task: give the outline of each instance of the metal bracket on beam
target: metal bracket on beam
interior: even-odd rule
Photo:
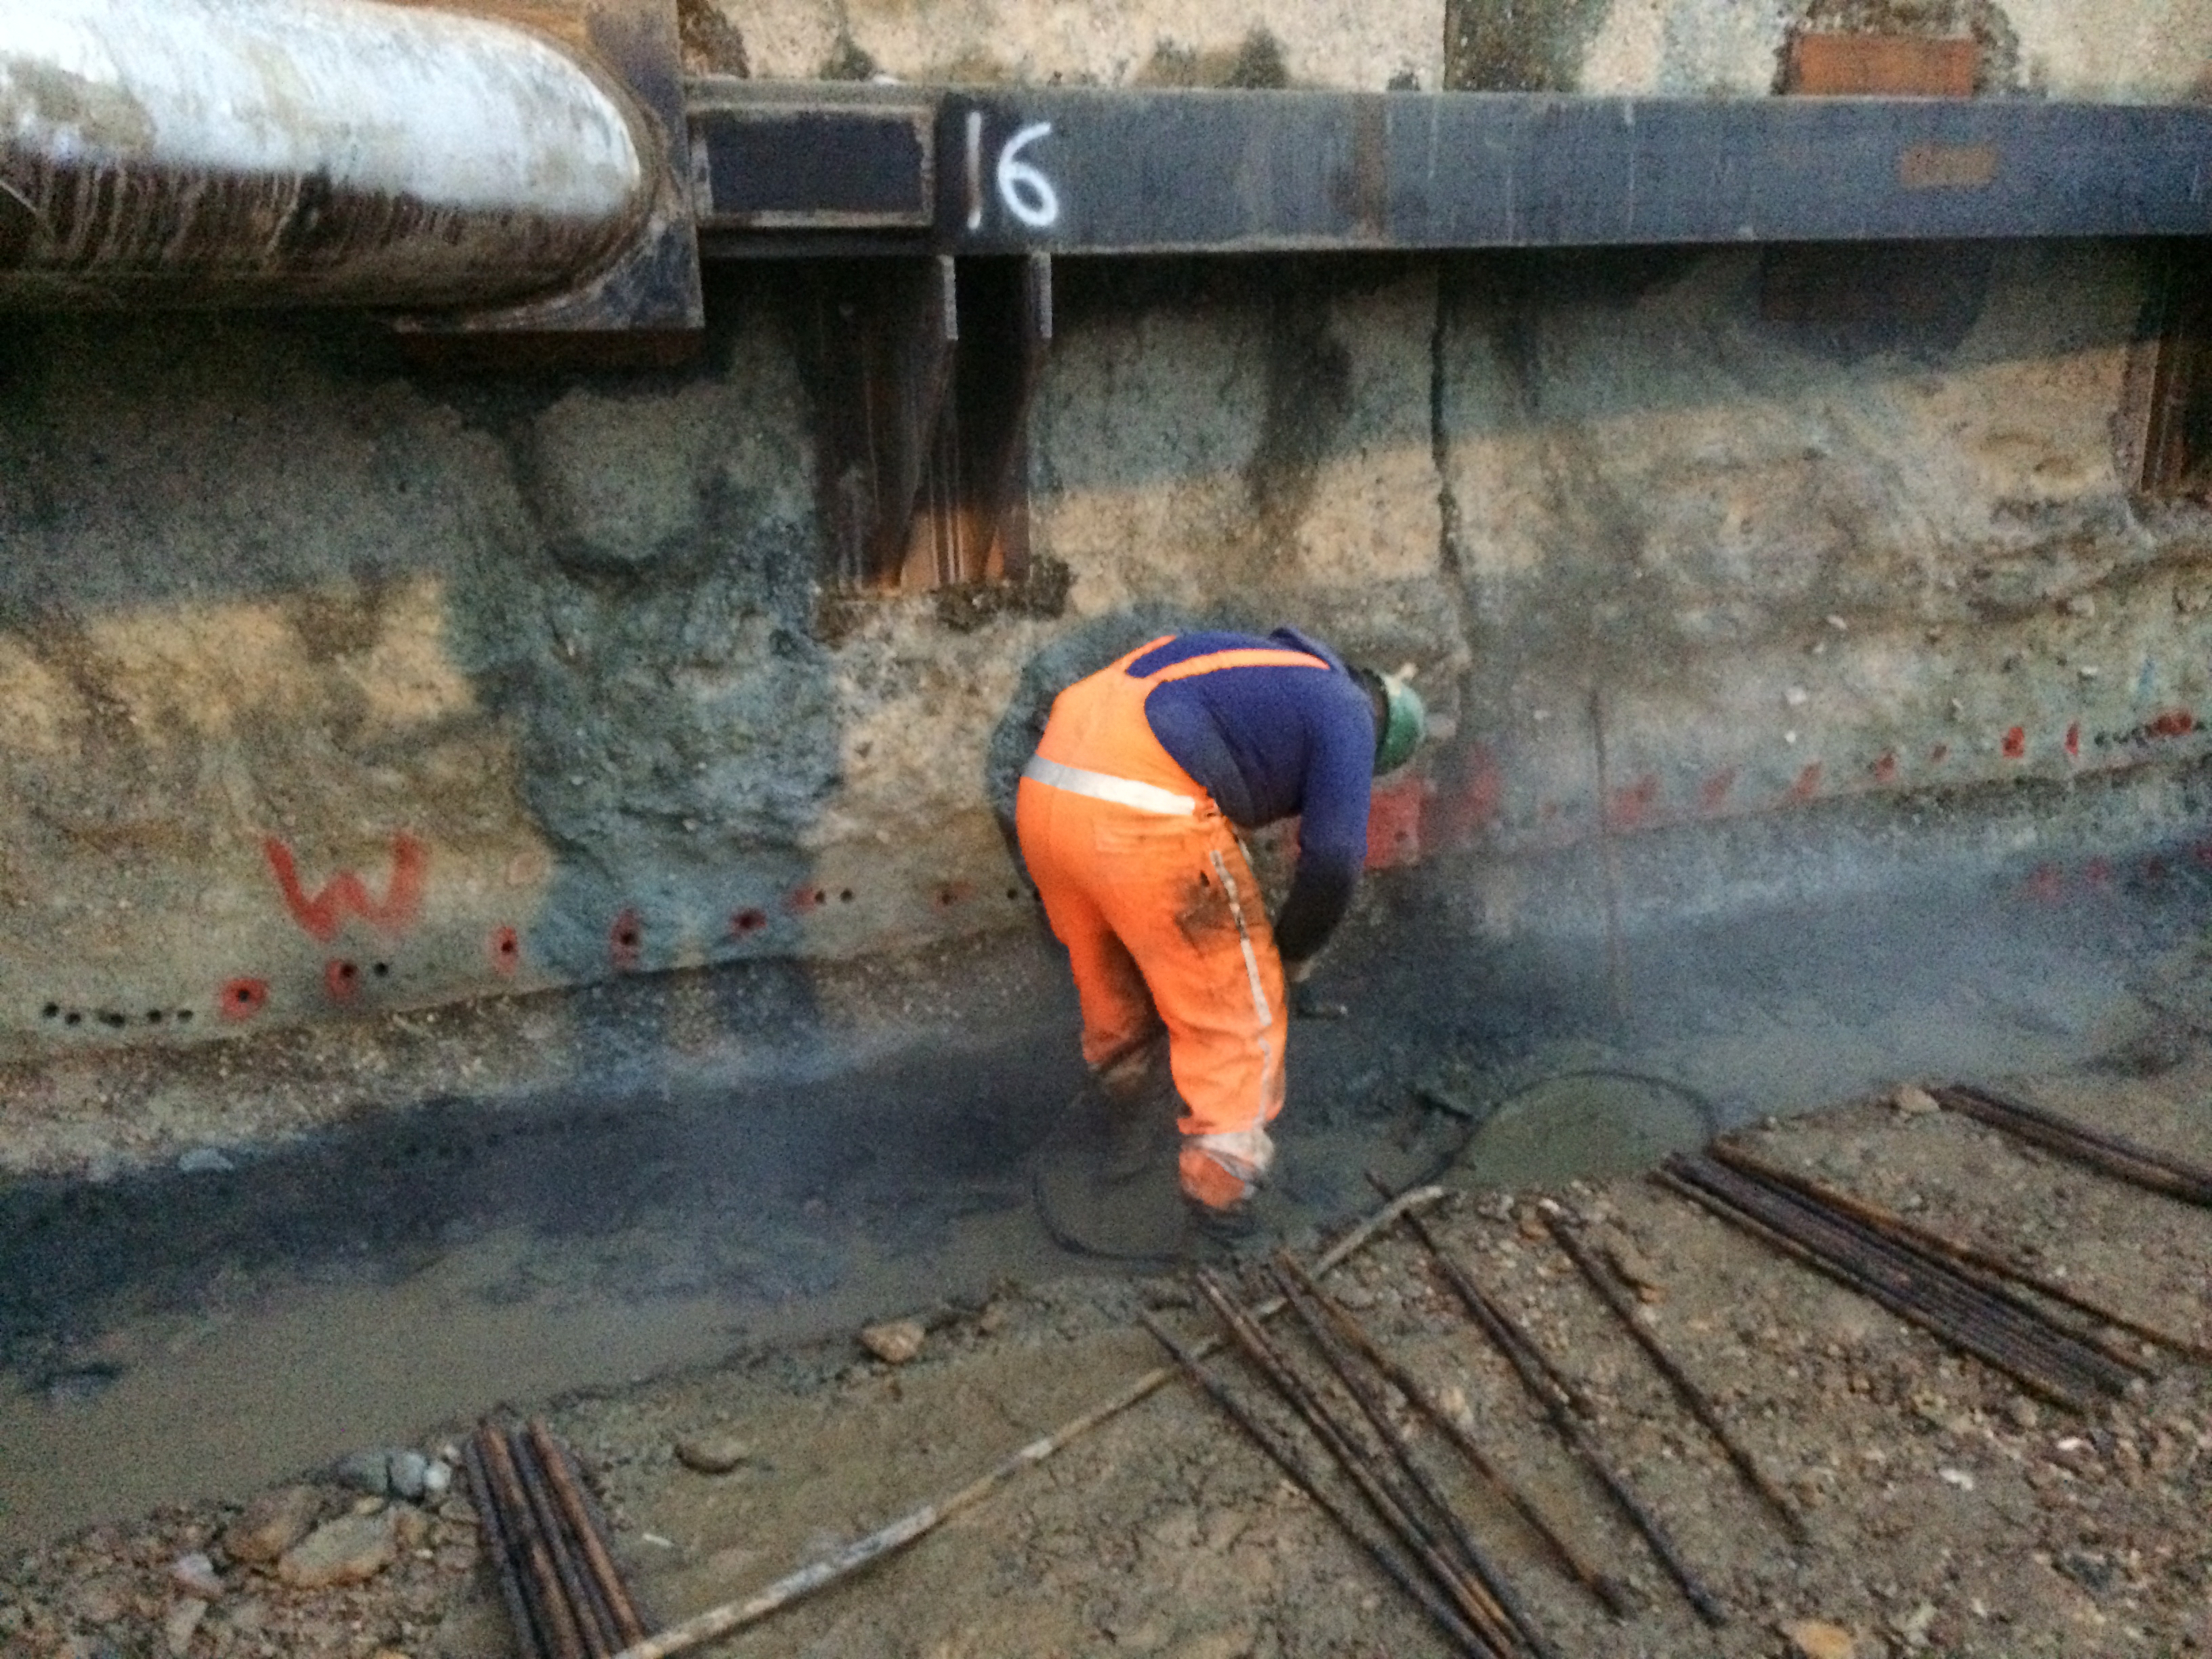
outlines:
[[[1048,255],[955,263],[949,256],[855,263],[825,269],[814,299],[813,361],[820,428],[820,499],[830,549],[830,580],[845,590],[914,590],[1024,575],[1027,564],[1026,478],[1028,417],[1052,332],[1051,268]]]

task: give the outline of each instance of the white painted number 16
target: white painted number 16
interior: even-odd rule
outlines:
[[[1049,122],[1036,122],[1020,127],[1000,149],[995,166],[995,185],[1001,204],[1016,221],[1030,229],[1043,230],[1054,226],[1060,214],[1060,200],[1054,185],[1036,164],[1022,158],[1024,150],[1054,131]],[[967,118],[968,170],[970,186],[967,227],[972,231],[981,228],[983,205],[978,191],[983,122],[981,111],[970,111]]]

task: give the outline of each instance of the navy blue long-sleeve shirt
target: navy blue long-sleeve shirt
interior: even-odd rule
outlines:
[[[1347,908],[1364,861],[1376,732],[1368,694],[1333,651],[1287,627],[1266,638],[1223,632],[1184,634],[1135,659],[1127,672],[1139,678],[1190,658],[1238,649],[1292,649],[1320,659],[1327,670],[1285,666],[1233,666],[1164,683],[1149,692],[1145,707],[1149,725],[1170,757],[1206,790],[1232,823],[1249,830],[1295,815],[1300,817],[1298,860],[1289,894],[1274,926],[1278,947],[1286,963],[1301,963],[1319,950]]]

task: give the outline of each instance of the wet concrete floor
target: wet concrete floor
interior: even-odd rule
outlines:
[[[784,1076],[624,1081],[514,1103],[441,1098],[223,1168],[15,1185],[0,1191],[0,1545],[18,1544],[179,1497],[240,1494],[366,1445],[414,1439],[504,1401],[520,1404],[845,1331],[866,1319],[984,1297],[995,1281],[1117,1269],[1060,1249],[1033,1212],[1030,1173],[1078,1082],[1072,997],[1048,945],[1000,942],[988,951],[989,1008],[960,1042],[839,1059],[833,1042]],[[1428,1078],[1482,1118],[1461,1166],[1470,1179],[1512,1187],[1638,1167],[1729,1123],[1809,1109],[1907,1078],[2052,1071],[2124,1055],[2156,1023],[2139,992],[2151,967],[2191,948],[2212,910],[2212,883],[2187,872],[2151,885],[2106,883],[2055,902],[2023,872],[1628,940],[1617,975],[1601,941],[1545,951],[1433,943],[1417,918],[1380,905],[1342,942],[1324,975],[1352,1017],[1295,1027],[1278,1213],[1291,1225],[1325,1224],[1370,1202],[1360,1170],[1379,1162],[1403,1173],[1457,1139],[1411,1099],[1410,1084]]]

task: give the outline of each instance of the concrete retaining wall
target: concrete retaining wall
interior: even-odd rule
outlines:
[[[1968,805],[2022,778],[2054,788],[2110,770],[2197,765],[2211,582],[2203,514],[2139,504],[2123,410],[2139,397],[2150,256],[2128,247],[1935,249],[1845,286],[1896,303],[1839,309],[1784,257],[1756,252],[1064,267],[1054,356],[1033,419],[1030,582],[997,592],[857,599],[822,590],[801,270],[718,278],[705,361],[684,373],[534,379],[410,373],[370,323],[114,319],[0,323],[0,1048],[189,1037],[744,956],[840,955],[1030,922],[995,810],[1055,688],[1150,634],[1190,623],[1301,623],[1392,665],[1413,662],[1453,738],[1383,806],[1377,854],[1430,859],[1498,932],[1565,924],[1511,873],[1596,833],[1681,835],[1938,793]],[[1797,12],[1572,2],[1513,12],[1475,7],[1065,8],[783,3],[691,20],[690,40],[757,73],[1427,86],[1493,70],[1582,87],[1767,92]],[[2020,91],[2164,98],[2195,84],[2212,5],[2093,9],[2110,28],[2056,5],[1915,9],[1915,25],[1985,34]],[[2185,823],[2189,792],[2148,790],[2131,822],[2148,842]],[[1691,861],[1705,872],[1670,902],[1729,902],[1727,861]]]

